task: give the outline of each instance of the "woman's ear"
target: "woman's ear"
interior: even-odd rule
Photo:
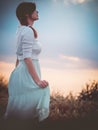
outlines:
[[[29,17],[29,15],[27,14],[24,16]]]

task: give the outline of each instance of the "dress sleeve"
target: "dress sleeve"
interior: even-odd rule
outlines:
[[[32,58],[32,48],[34,41],[34,33],[33,32],[29,27],[23,35],[22,40],[22,47],[23,55],[23,59],[28,57]]]

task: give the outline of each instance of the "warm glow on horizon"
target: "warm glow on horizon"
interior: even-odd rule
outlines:
[[[81,90],[85,84],[86,83],[91,80],[91,81],[96,80],[98,80],[98,70],[94,70],[90,69],[91,70],[87,69],[89,70],[86,69],[82,70],[71,70],[63,69],[63,70],[52,68],[54,69],[46,67],[45,67],[42,65],[43,63],[42,59],[40,62],[41,70],[42,79],[44,79],[48,81],[50,86],[51,92],[52,93],[58,91],[65,96],[71,91],[72,92],[74,93],[72,94],[79,94],[77,93],[81,91]],[[5,78],[9,79],[11,73],[15,67],[14,68],[15,64],[13,63],[0,62],[0,72],[5,75]]]
[[[15,67],[15,64],[11,63],[4,62],[0,61],[0,72],[4,75],[7,80],[8,80],[11,73]]]

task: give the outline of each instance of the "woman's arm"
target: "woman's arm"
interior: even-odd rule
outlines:
[[[19,60],[17,58],[16,61],[15,67],[17,67],[17,66],[19,62]]]
[[[40,80],[39,76],[37,74],[34,66],[32,62],[32,59],[28,57],[29,58],[24,58],[24,62],[25,62],[28,70],[35,82],[38,83]]]
[[[28,70],[31,75],[31,76],[34,80],[36,84],[42,88],[43,88],[47,87],[48,83],[46,80],[42,80],[41,82],[41,80],[37,74],[35,68],[35,67],[32,62],[32,59],[29,57],[25,58],[24,57],[24,62],[25,62]]]

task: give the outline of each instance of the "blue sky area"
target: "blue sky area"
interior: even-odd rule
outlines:
[[[43,47],[43,51],[41,55],[42,60],[43,59],[50,59],[55,60],[59,62],[61,56],[61,58],[65,56],[65,61],[68,62],[68,57],[69,59],[74,58],[78,58],[84,61],[86,61],[85,60],[89,62],[88,66],[84,66],[87,68],[88,67],[96,69],[98,69],[98,4],[97,0],[36,0],[35,1],[37,5],[37,9],[39,12],[39,19],[34,25],[38,32],[40,41],[42,42]],[[1,18],[0,23],[1,27],[0,28],[0,40],[1,38],[0,47],[0,61],[11,62],[13,62],[13,60],[8,60],[10,59],[5,57],[12,57],[16,55],[15,52],[15,35],[17,27],[19,23],[16,17],[15,11],[18,4],[24,0],[18,0],[12,1],[14,0],[9,0],[7,4],[5,0],[4,0],[2,1],[1,2]],[[30,2],[33,2],[34,0],[30,0]]]

